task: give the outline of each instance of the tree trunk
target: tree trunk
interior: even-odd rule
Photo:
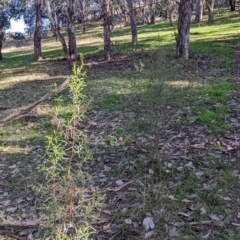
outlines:
[[[113,6],[110,5],[109,8],[110,6],[110,12],[111,18],[110,18],[111,32],[114,30],[115,26],[113,19],[114,19],[114,10]]]
[[[150,13],[150,24],[155,24],[155,16],[153,11],[151,8]]]
[[[56,5],[54,1],[52,1],[52,3],[54,15],[55,28],[59,31],[61,30],[59,23],[59,16],[60,16],[62,11],[63,5],[59,6],[56,7]]]
[[[69,39],[68,43],[69,55],[68,55],[70,59],[75,60],[77,59],[77,53],[76,40],[76,36],[74,20],[74,0],[67,0],[67,4],[68,26],[68,39]]]
[[[121,3],[120,7],[122,12],[122,14],[124,17],[124,21],[125,21],[124,25],[125,27],[130,25],[130,19],[128,13],[127,15],[127,10],[125,6],[126,5],[122,5]]]
[[[2,60],[3,59],[2,54],[2,42],[0,42],[0,60]]]
[[[149,8],[150,20],[150,24],[155,24],[155,16],[153,8],[153,0],[150,0],[149,4]]]
[[[180,0],[178,11],[178,33],[176,39],[176,57],[178,58],[184,56],[184,60],[188,60],[189,56],[188,48],[189,38],[189,33],[191,20],[191,16],[192,12],[193,4],[192,0]]]
[[[85,34],[86,32],[86,23],[85,10],[85,5],[84,8],[82,15],[82,33]]]
[[[130,22],[131,26],[132,40],[132,45],[135,45],[133,46],[137,45],[137,27],[135,18],[134,9],[133,0],[127,0],[129,10]]]
[[[171,26],[173,26],[172,12],[171,9],[168,11],[168,18]]]
[[[85,34],[86,30],[86,1],[84,0],[78,0],[79,10],[79,17],[81,21],[82,25],[82,33]]]
[[[41,5],[41,0],[35,0],[35,10],[36,20],[35,24],[34,41],[34,48],[35,60],[42,60],[41,43],[41,33],[42,29],[41,18],[42,14]]]
[[[103,0],[102,8],[103,14],[103,18],[104,34],[104,56],[106,61],[110,61],[111,55],[111,29],[110,31],[111,18],[109,4],[110,6],[110,0]]]
[[[142,23],[144,26],[145,22],[145,8],[143,6],[142,11]]]
[[[139,18],[140,19],[144,18],[142,17],[142,13],[141,0],[136,0],[135,3],[137,5],[136,10],[137,11],[137,15]]]
[[[5,35],[2,29],[0,29],[0,60],[2,60],[3,59],[2,54],[2,47],[4,40],[4,35]]]
[[[60,29],[58,18],[57,10],[55,4],[55,2],[53,2],[53,9],[54,15],[55,27],[57,30],[61,30]]]
[[[67,45],[65,39],[62,34],[61,34],[59,29],[58,24],[52,17],[50,4],[49,0],[45,0],[45,3],[46,7],[49,20],[51,24],[51,26],[54,31],[54,32],[57,36],[62,45],[62,48],[65,55],[66,59],[68,59],[68,50]]]
[[[197,0],[196,9],[195,21],[198,22],[200,22],[202,20],[203,16],[204,2],[204,0]]]
[[[206,4],[208,11],[208,23],[213,23],[214,21],[214,0],[206,0]]]
[[[173,26],[173,14],[176,9],[176,7],[174,6],[170,6],[167,12],[167,14],[166,14],[169,20],[171,26]]]
[[[235,11],[235,7],[236,1],[234,0],[229,0],[230,7],[231,11]]]
[[[82,27],[82,33],[85,34],[86,32],[86,24],[85,17],[83,14]]]

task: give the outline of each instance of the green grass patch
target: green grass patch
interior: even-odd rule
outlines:
[[[222,83],[216,84],[211,85],[207,92],[208,93],[210,97],[214,98],[217,101],[225,100],[226,98],[226,94],[235,89],[236,88],[234,83],[226,82]]]
[[[210,84],[208,87],[204,88],[200,91],[201,93],[201,97],[192,97],[193,101],[197,107],[193,107],[192,112],[196,115],[196,120],[204,123],[208,126],[213,128],[215,127],[225,129],[229,128],[229,126],[224,120],[226,115],[229,111],[226,104],[227,104],[227,100],[229,99],[231,91],[235,89],[235,85],[232,83],[228,82],[224,82],[222,83],[218,83]]]
[[[206,111],[202,113],[198,116],[197,117],[196,119],[204,123],[207,123],[209,125],[216,125],[220,119],[219,119],[218,115],[214,112],[210,111]]]

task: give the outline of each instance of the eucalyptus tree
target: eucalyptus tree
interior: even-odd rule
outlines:
[[[43,7],[44,9],[44,4],[43,0],[22,0],[22,7],[24,11],[20,13],[23,16],[24,22],[26,26],[25,30],[28,34],[32,34],[33,32],[33,36],[34,56],[36,61],[42,60],[43,59],[42,54],[41,42],[42,38],[42,17],[44,14]]]
[[[42,54],[41,44],[42,34],[42,16],[43,0],[34,0],[35,12],[35,23],[34,40],[34,50],[35,60],[37,60],[38,61],[43,59]]]
[[[74,60],[77,59],[77,54],[76,35],[75,25],[76,11],[76,7],[75,0],[68,0],[66,1],[62,0],[54,1],[50,2],[50,0],[45,1],[46,7],[49,20],[51,23],[52,28],[60,41],[66,58],[70,60],[70,59]],[[66,24],[67,26],[68,42],[68,47],[65,40],[63,36],[60,32],[58,25],[59,18],[61,18],[62,24]],[[52,13],[55,17],[55,21],[53,20]],[[54,13],[52,9],[56,9]],[[51,2],[53,7],[51,9]]]
[[[130,26],[130,18],[128,12],[128,6],[126,4],[125,0],[116,0],[116,2],[119,7],[121,11],[121,17],[125,18],[124,19],[124,26]]]
[[[132,41],[132,45],[137,45],[138,40],[137,37],[137,28],[135,16],[134,5],[133,0],[127,0],[129,10],[130,22],[131,27]]]
[[[35,29],[35,8],[34,4],[29,4],[29,6],[27,6],[25,11],[23,15],[24,22],[26,26],[25,29],[24,29],[27,34],[32,35],[34,33]]]
[[[214,0],[206,0],[206,7],[208,10],[208,23],[213,23],[214,21]]]
[[[173,23],[173,18],[174,16],[178,16],[177,6],[177,2],[174,0],[161,0],[159,1],[155,1],[155,15],[157,15],[162,18],[169,21],[172,27]]]
[[[60,30],[58,21],[58,17],[57,16],[55,3],[52,0],[52,4],[53,8],[55,11],[52,10],[50,0],[45,0],[45,4],[48,17],[49,21],[50,21],[51,27],[54,33],[57,37],[61,43],[62,44],[62,48],[65,55],[66,59],[68,59],[68,48],[65,39],[61,33]],[[55,17],[54,19],[52,16],[53,14]]]
[[[13,17],[13,19],[18,19],[21,15],[22,10],[22,6],[21,1],[17,0],[4,0],[0,1],[0,59],[1,61],[3,59],[2,54],[2,49],[3,43],[5,40],[5,30],[9,28],[11,24],[10,25],[10,21]]]
[[[153,0],[149,0],[148,2],[149,12],[150,20],[150,24],[155,24],[155,19],[154,4],[153,6],[154,2]]]
[[[230,7],[231,11],[235,11],[236,5],[236,0],[229,0]]]
[[[104,46],[104,57],[106,61],[109,61],[111,57],[111,31],[110,27],[112,23],[112,18],[110,8],[110,1],[112,0],[103,0],[102,3],[102,8],[103,24],[103,28]]]
[[[77,54],[76,37],[75,24],[74,22],[75,18],[74,13],[75,15],[74,8],[74,0],[67,0],[67,17],[68,21],[67,25],[68,33],[68,51],[69,49],[68,55],[69,59],[75,60],[76,58],[77,60]]]
[[[90,6],[91,4],[90,0],[77,0],[76,2],[76,6],[74,6],[78,9],[76,10],[78,13],[78,17],[80,21],[82,24],[82,33],[85,33],[86,31],[86,24],[87,14],[88,14],[90,10]]]
[[[5,30],[10,27],[10,21],[7,14],[5,12],[3,8],[1,9],[0,7],[0,60],[2,60],[3,59],[2,54],[2,47],[3,43],[5,40]]]
[[[62,2],[60,1],[52,0],[51,5],[52,5],[52,9],[54,17],[55,27],[56,28],[59,30],[60,30],[60,24],[59,26],[60,21],[62,21],[65,17],[66,16],[62,15],[62,10],[64,5],[60,3]]]
[[[203,17],[203,13],[205,0],[196,0],[196,5],[195,20],[196,22],[200,22],[201,21]]]
[[[189,32],[190,28],[191,18],[193,7],[193,0],[180,0],[178,8],[178,32],[176,38],[176,57],[179,57],[177,58],[184,56],[184,60],[188,60],[189,56],[188,46],[189,42]]]
[[[144,24],[144,20],[142,8],[142,0],[136,0],[134,1],[135,5],[135,10],[137,18],[138,16],[138,21],[142,23],[143,24]]]
[[[41,47],[41,38],[42,22],[41,24],[42,16],[46,15],[50,23],[52,31],[62,44],[62,48],[66,59],[71,59],[73,60],[77,58],[76,36],[75,29],[75,23],[74,25],[75,17],[75,0],[69,0],[65,1],[61,0],[55,1],[57,0],[34,0],[35,12],[35,20],[34,43],[34,51],[36,60],[42,60]],[[68,47],[65,40],[60,31],[59,22],[61,18],[62,24],[67,24],[68,42]]]

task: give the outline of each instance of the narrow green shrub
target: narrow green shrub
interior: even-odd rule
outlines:
[[[85,86],[84,78],[86,74],[83,70],[84,64],[82,55],[80,55],[80,66],[73,62],[72,74],[70,77],[69,88],[70,98],[69,111],[63,115],[60,110],[64,100],[64,96],[58,97],[53,122],[56,123],[51,135],[46,137],[46,156],[42,170],[45,180],[41,187],[43,196],[45,198],[44,207],[49,218],[50,233],[44,239],[91,239],[91,236],[94,232],[89,219],[94,218],[93,208],[100,203],[100,197],[94,193],[94,197],[89,190],[90,178],[90,174],[83,171],[83,167],[86,162],[92,159],[92,155],[87,146],[86,136],[79,126],[82,124],[89,101],[86,100],[86,96],[82,93]]]

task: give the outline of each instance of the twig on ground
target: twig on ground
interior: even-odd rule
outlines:
[[[1,222],[0,223],[0,227],[32,227],[36,226],[43,225],[43,223],[42,219],[36,219],[38,220],[24,221],[16,221],[4,220]]]
[[[28,116],[30,111],[36,106],[43,102],[48,100],[56,93],[60,91],[65,88],[68,83],[69,83],[70,79],[68,77],[62,84],[56,88],[52,90],[43,96],[38,100],[26,106],[20,108],[6,117],[0,121],[0,126],[3,126],[8,123],[22,118]]]
[[[116,192],[119,191],[128,185],[133,182],[133,181],[134,180],[130,181],[116,188],[108,188],[105,190],[110,191]]]

